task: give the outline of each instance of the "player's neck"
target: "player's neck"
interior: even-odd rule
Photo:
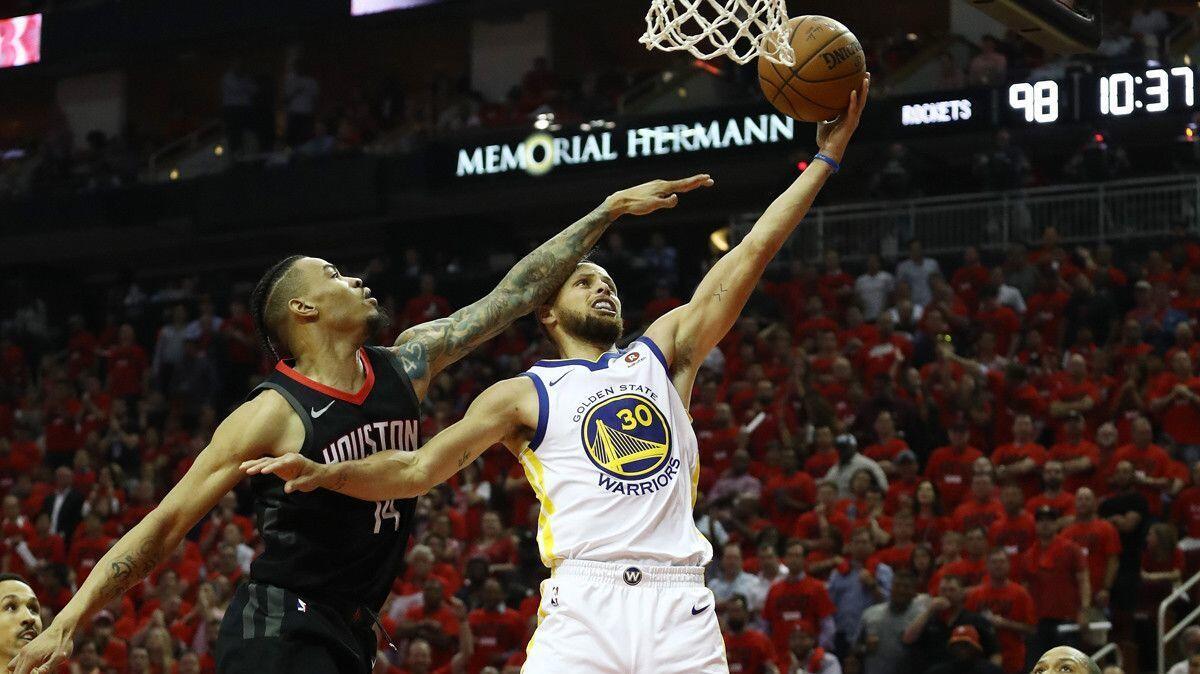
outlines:
[[[365,376],[363,367],[356,355],[361,345],[344,341],[320,340],[306,344],[303,349],[298,349],[294,369],[301,374],[319,383],[338,390],[351,392],[356,391],[362,386]]]
[[[575,338],[569,335],[564,335],[559,343],[560,354],[563,359],[580,359],[592,361],[597,361],[603,354],[612,350],[615,346],[592,343]]]

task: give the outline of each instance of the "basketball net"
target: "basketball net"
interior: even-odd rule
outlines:
[[[667,51],[686,50],[705,61],[723,55],[742,65],[761,54],[782,65],[793,67],[795,58],[786,27],[788,19],[785,0],[653,0],[646,17],[647,31],[638,41],[651,49],[655,48]]]

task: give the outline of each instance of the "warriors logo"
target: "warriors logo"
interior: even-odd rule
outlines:
[[[667,464],[671,449],[671,438],[669,426],[662,412],[647,398],[638,394],[624,394],[605,400],[589,410],[582,423],[582,442],[592,463],[609,476],[630,481],[650,479]]]

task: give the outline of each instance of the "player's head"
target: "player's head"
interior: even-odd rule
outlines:
[[[1046,651],[1039,659],[1030,674],[1044,674],[1051,672],[1066,674],[1101,674],[1100,667],[1084,653],[1074,648],[1065,646],[1059,646]]]
[[[623,332],[622,309],[616,285],[605,269],[594,262],[581,261],[550,302],[537,310],[537,320],[560,349],[564,346],[564,338],[571,338],[605,349],[611,348]]]
[[[42,622],[38,600],[29,584],[19,575],[8,573],[0,574],[0,661],[7,662],[12,659],[23,646],[33,640],[42,631]]]
[[[277,357],[292,355],[319,341],[340,337],[361,343],[373,332],[386,323],[386,316],[361,279],[342,275],[336,266],[322,259],[298,255],[285,258],[269,268],[257,284],[251,295],[251,313],[266,350]]]

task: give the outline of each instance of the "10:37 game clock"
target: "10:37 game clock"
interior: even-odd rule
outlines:
[[[1148,69],[1141,72],[1116,72],[1100,77],[1098,83],[1099,111],[1101,115],[1124,116],[1140,110],[1150,113],[1162,112],[1173,108],[1186,109],[1195,107],[1195,73],[1191,67],[1181,66],[1168,69],[1160,68]]]

